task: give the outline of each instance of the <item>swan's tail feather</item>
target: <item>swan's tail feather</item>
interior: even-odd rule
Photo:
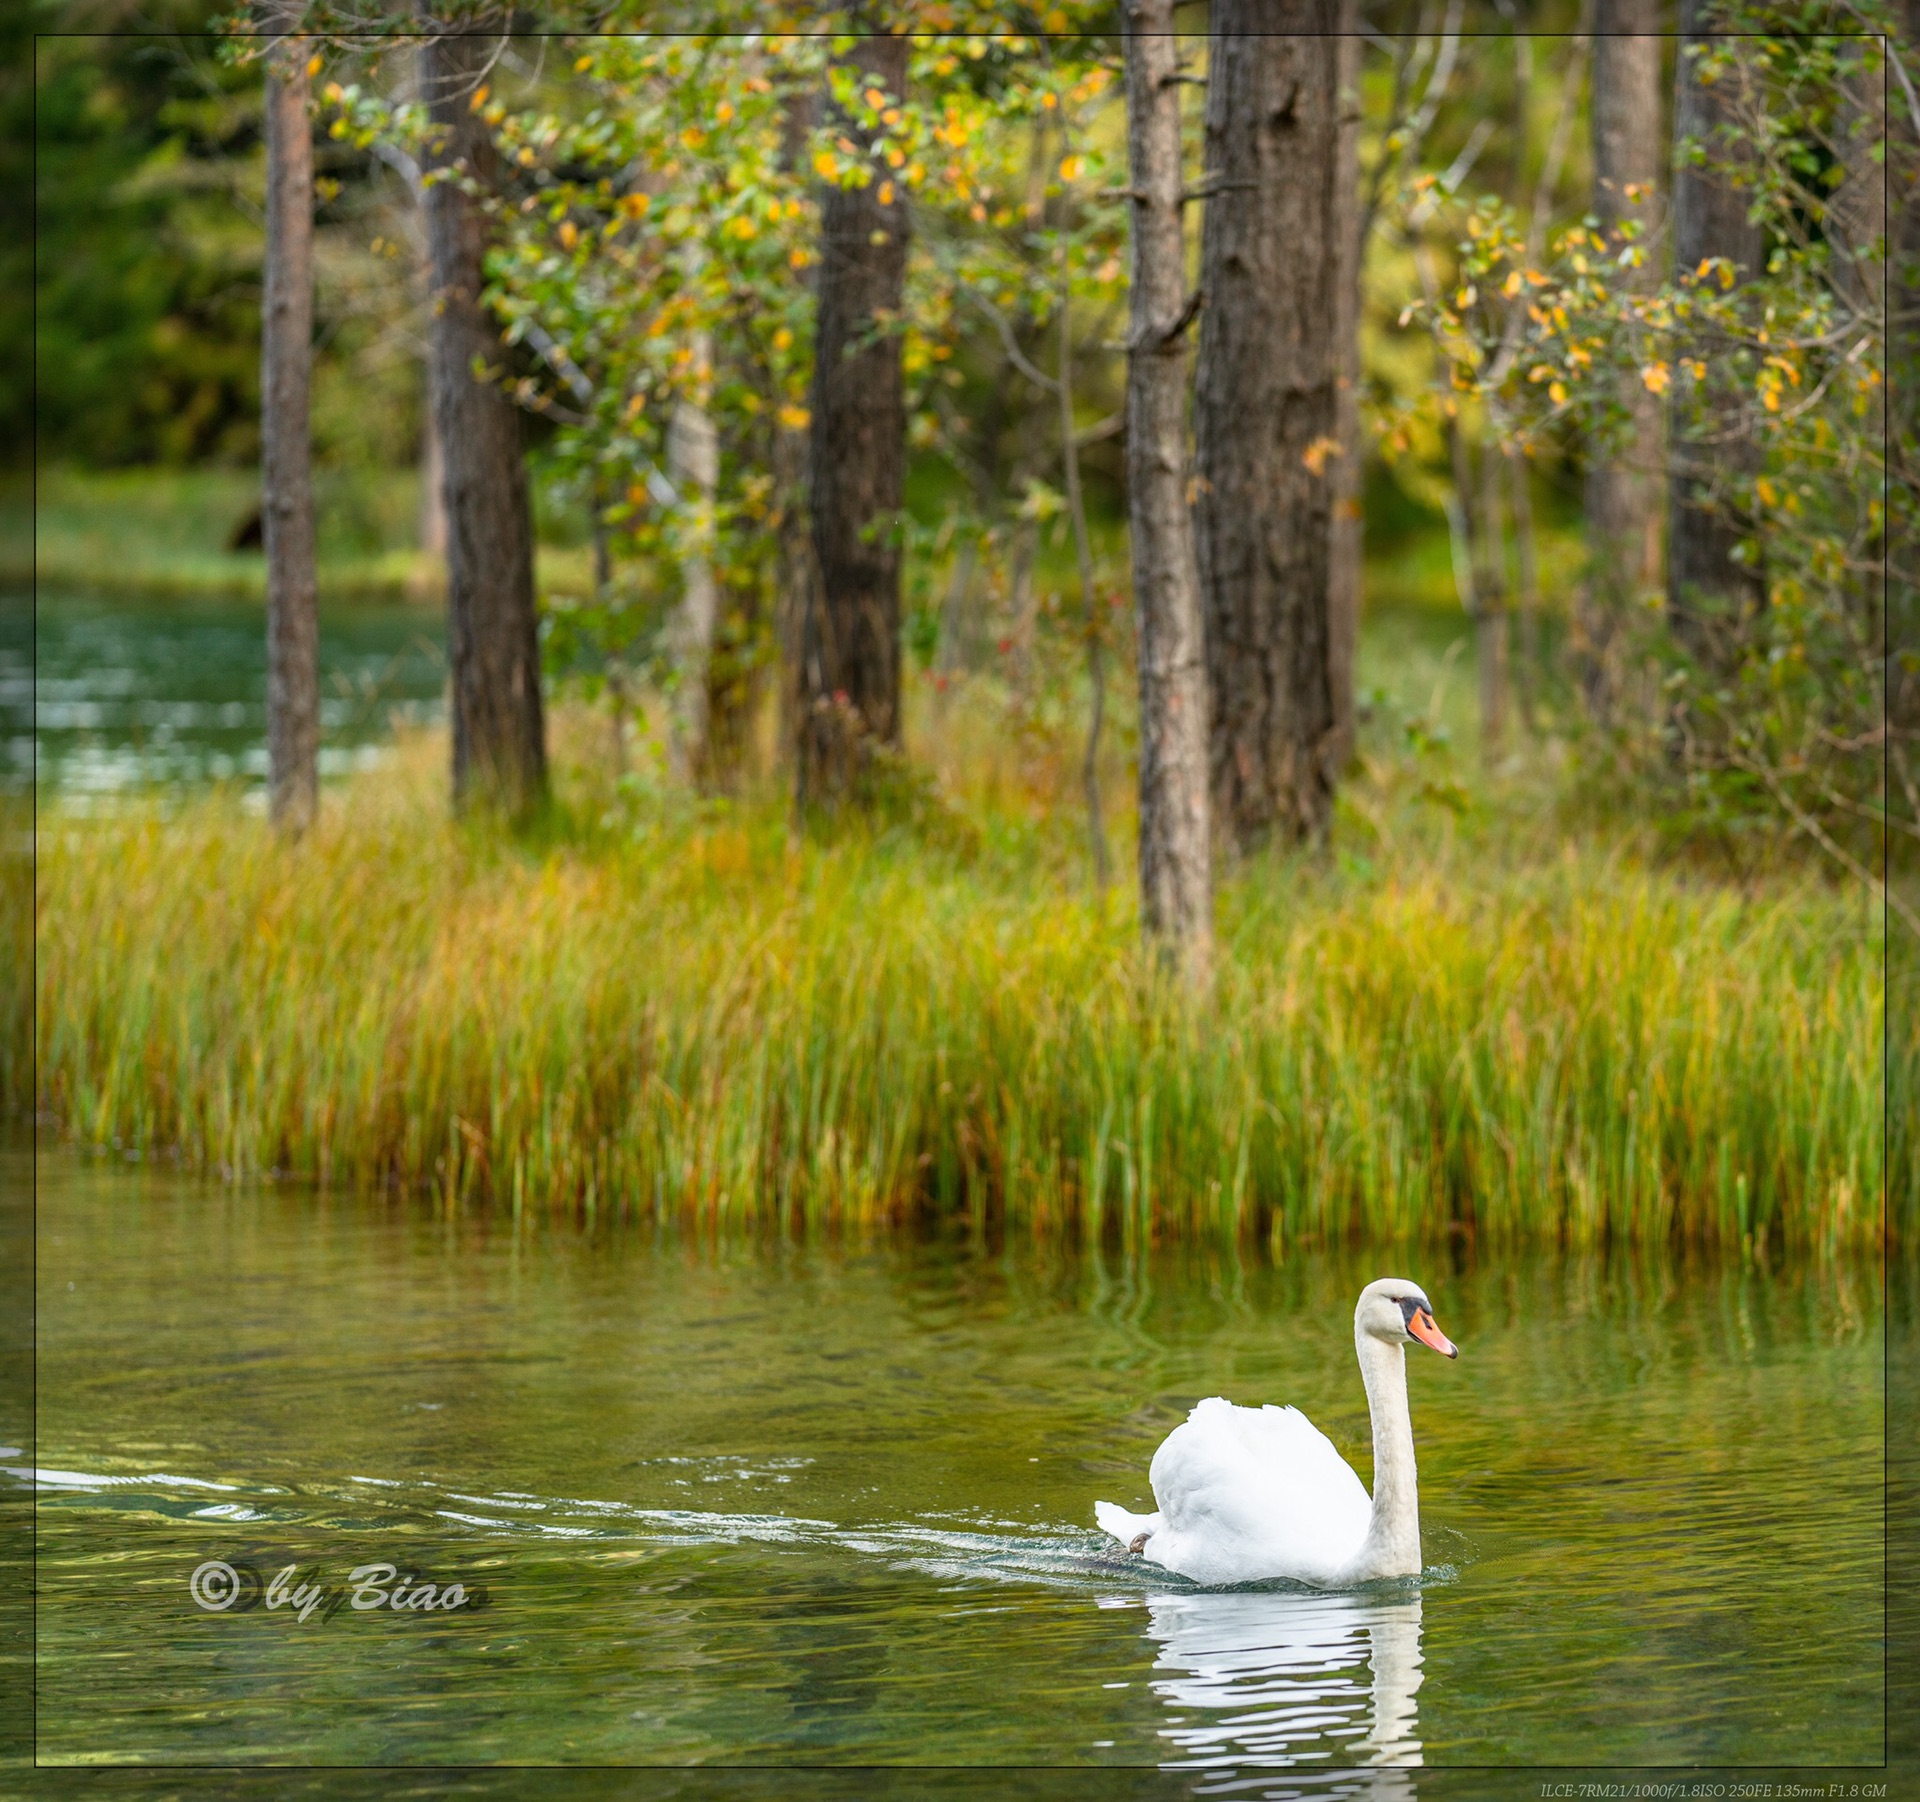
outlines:
[[[1095,1506],[1096,1519],[1099,1527],[1124,1546],[1131,1547],[1135,1541],[1143,1535],[1149,1536],[1160,1529],[1163,1517],[1157,1512],[1150,1515],[1137,1515],[1106,1501],[1096,1501]]]

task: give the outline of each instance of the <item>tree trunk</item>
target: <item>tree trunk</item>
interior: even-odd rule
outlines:
[[[1035,704],[1036,678],[1035,666],[1037,610],[1035,578],[1038,530],[1036,522],[1021,517],[1012,526],[1009,559],[1009,679],[1014,709],[1019,718],[1030,718]]]
[[[1593,448],[1584,494],[1590,563],[1573,635],[1576,672],[1589,713],[1603,723],[1613,715],[1619,689],[1622,628],[1637,598],[1661,586],[1662,419],[1660,402],[1635,375],[1626,377],[1618,395],[1630,419],[1619,444]],[[1621,288],[1646,292],[1658,284],[1660,272],[1648,240],[1659,219],[1658,187],[1663,158],[1661,0],[1596,0],[1590,115],[1594,172],[1592,208],[1613,259],[1622,243],[1620,227],[1635,222],[1648,255],[1640,267],[1614,272]]]
[[[809,453],[808,428],[775,422],[771,461],[776,508],[776,575],[775,630],[779,658],[778,719],[778,755],[799,768],[799,738],[802,709],[801,672],[804,631],[817,603],[817,565],[812,542],[807,488]],[[780,168],[790,175],[800,170],[820,111],[821,90],[810,86],[787,95],[781,118]]]
[[[1491,443],[1482,449],[1477,527],[1469,530],[1477,549],[1475,633],[1482,759],[1491,768],[1504,754],[1509,684],[1509,597],[1500,488],[1503,457]]]
[[[1125,0],[1125,43],[1132,237],[1127,413],[1127,469],[1140,688],[1139,851],[1142,923],[1148,941],[1195,988],[1207,981],[1212,948],[1212,891],[1208,775],[1208,704],[1203,616],[1187,490],[1183,182],[1173,0]]]
[[[1080,474],[1072,382],[1071,292],[1063,259],[1059,297],[1057,394],[1061,421],[1063,463],[1069,515],[1073,531],[1085,629],[1090,713],[1082,769],[1083,792],[1088,810],[1090,843],[1096,888],[1103,896],[1109,880],[1109,861],[1098,763],[1105,713],[1105,668],[1103,634]]]
[[[869,184],[861,188],[829,187],[823,198],[810,453],[810,504],[820,588],[802,632],[799,792],[803,799],[845,795],[857,780],[872,747],[896,747],[901,743],[900,552],[896,537],[904,490],[905,412],[899,336],[886,324],[902,307],[908,230],[905,196],[883,159],[874,156]],[[847,59],[860,78],[898,100],[905,92],[909,40],[892,35],[861,38]]]
[[[428,403],[423,410],[420,456],[421,495],[418,533],[420,551],[436,561],[443,560],[447,549],[447,529],[445,507],[445,471],[429,393]]]
[[[1750,464],[1752,451],[1740,428],[1742,401],[1720,369],[1726,347],[1703,332],[1686,348],[1708,364],[1704,416],[1695,414],[1691,384],[1676,382],[1669,479],[1668,614],[1675,635],[1696,654],[1716,661],[1726,655],[1739,624],[1759,604],[1763,591],[1756,571],[1735,561],[1732,554],[1743,533],[1716,476]],[[1759,228],[1748,221],[1749,192],[1727,181],[1726,168],[1739,154],[1720,134],[1732,117],[1725,81],[1708,86],[1700,81],[1688,45],[1704,42],[1709,0],[1682,0],[1675,117],[1676,144],[1695,139],[1705,150],[1704,166],[1681,153],[1674,177],[1673,232],[1676,273],[1686,274],[1708,258],[1727,258],[1740,276],[1758,271],[1764,249]]]
[[[261,384],[262,526],[267,572],[269,818],[295,835],[311,824],[318,810],[318,642],[315,523],[311,476],[310,416],[313,304],[313,152],[308,107],[307,45],[283,37],[271,53],[266,88],[267,205]]]
[[[681,780],[704,784],[711,776],[710,715],[711,662],[719,608],[711,545],[712,511],[718,476],[718,436],[705,405],[710,379],[712,352],[710,334],[700,330],[693,338],[693,392],[678,397],[668,429],[667,458],[670,480],[693,517],[687,520],[681,555],[682,599],[669,627],[669,648],[675,683],[673,694],[673,758]]]
[[[1505,458],[1510,482],[1518,582],[1516,614],[1518,622],[1520,675],[1514,685],[1524,728],[1530,734],[1537,730],[1536,686],[1543,668],[1540,628],[1541,599],[1539,586],[1537,540],[1532,503],[1531,466],[1525,455],[1517,450],[1508,453]]]
[[[431,396],[444,473],[453,740],[453,790],[456,807],[480,802],[522,814],[545,793],[546,766],[529,499],[518,412],[499,385],[474,373],[500,365],[501,338],[480,303],[487,234],[483,213],[461,185],[463,177],[485,185],[495,172],[490,133],[471,105],[493,40],[469,29],[433,38],[423,49],[423,89],[439,136],[428,164],[427,219],[432,268]]]
[[[1243,852],[1277,834],[1294,841],[1320,838],[1329,822],[1337,767],[1329,599],[1337,408],[1341,209],[1337,203],[1338,51],[1330,32],[1338,22],[1333,0],[1214,0],[1206,126],[1208,199],[1202,246],[1203,313],[1196,379],[1196,546],[1204,603],[1212,706],[1211,763],[1214,811],[1227,846]]]
[[[1363,519],[1361,496],[1364,457],[1359,410],[1361,369],[1359,341],[1364,245],[1358,154],[1362,110],[1360,88],[1361,41],[1357,0],[1340,0],[1335,204],[1341,256],[1335,325],[1337,372],[1335,436],[1339,447],[1330,468],[1333,480],[1329,587],[1330,661],[1334,722],[1331,764],[1336,777],[1352,759],[1355,742],[1355,660],[1363,594]]]

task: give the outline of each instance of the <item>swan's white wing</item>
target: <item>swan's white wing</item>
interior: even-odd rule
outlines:
[[[1146,1549],[1146,1556],[1205,1584],[1289,1577],[1311,1582],[1327,1580],[1351,1560],[1367,1533],[1372,1505],[1363,1484],[1329,1440],[1293,1407],[1238,1408],[1218,1397],[1200,1402],[1157,1451],[1149,1474],[1164,1522]]]
[[[1137,1515],[1107,1501],[1096,1501],[1095,1506],[1096,1519],[1100,1527],[1124,1546],[1130,1546],[1136,1537],[1143,1533],[1151,1535],[1162,1527],[1162,1516],[1157,1513],[1150,1515]]]

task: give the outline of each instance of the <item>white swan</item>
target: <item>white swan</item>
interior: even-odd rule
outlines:
[[[1355,1472],[1326,1437],[1293,1407],[1241,1408],[1217,1397],[1201,1401],[1157,1450],[1148,1473],[1159,1512],[1140,1516],[1103,1501],[1095,1504],[1096,1519],[1106,1532],[1149,1561],[1208,1586],[1281,1578],[1332,1589],[1378,1579],[1417,1575],[1422,1570],[1414,1449],[1407,1397],[1404,1346],[1415,1339],[1452,1359],[1458,1350],[1436,1325],[1430,1303],[1418,1284],[1384,1277],[1363,1289],[1354,1314],[1355,1343],[1371,1414],[1376,1486],[1371,1501]]]

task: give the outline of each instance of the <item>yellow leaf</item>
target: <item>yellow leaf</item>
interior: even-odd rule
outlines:
[[[865,93],[864,97],[868,105],[876,111],[883,109],[886,104],[886,97],[883,91],[875,87],[870,87]]]
[[[574,66],[577,73],[586,73],[593,66],[593,57],[589,54],[584,54],[577,59]]]
[[[791,347],[793,340],[793,334],[789,327],[782,326],[773,334],[772,343],[774,348],[778,351],[784,351]]]
[[[319,72],[322,66],[322,57],[317,54],[310,58],[305,68],[305,75],[309,80]]]
[[[823,149],[816,154],[814,161],[815,173],[824,179],[831,180],[836,179],[838,172],[837,160],[831,151]]]
[[[1075,180],[1079,174],[1082,166],[1082,159],[1078,156],[1068,156],[1061,163],[1059,172],[1062,179],[1069,182]]]
[[[1649,392],[1657,395],[1664,392],[1669,385],[1670,375],[1668,365],[1663,362],[1655,361],[1640,371],[1643,384]]]
[[[807,408],[788,402],[780,407],[778,416],[781,425],[790,430],[797,431],[806,429],[810,424],[811,415]]]
[[[490,91],[489,85],[483,83],[476,91],[470,100],[469,111],[477,113],[485,103]]]
[[[1564,405],[1568,399],[1568,392],[1563,382],[1553,381],[1549,387],[1549,397],[1555,405]]]
[[[730,101],[723,100],[715,107],[714,116],[716,121],[723,124],[728,122],[734,117],[735,109]]]
[[[1503,285],[1502,292],[1504,297],[1511,299],[1519,295],[1523,286],[1523,279],[1519,270],[1512,271]]]
[[[1302,454],[1301,463],[1316,477],[1323,475],[1328,458],[1342,454],[1338,439],[1324,435],[1315,439]]]
[[[894,202],[895,190],[894,184],[889,180],[881,184],[878,195],[878,203],[883,207],[891,206]]]
[[[561,243],[564,248],[570,251],[576,246],[579,235],[578,230],[571,220],[561,223],[558,235]]]

